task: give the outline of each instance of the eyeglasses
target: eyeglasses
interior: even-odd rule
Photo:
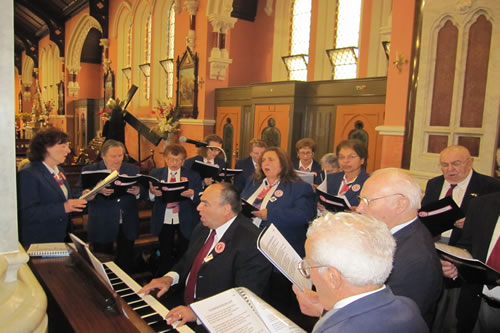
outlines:
[[[343,156],[345,155],[340,155],[338,156],[338,160],[353,160],[359,157],[358,155],[352,154],[353,155],[349,155]]]
[[[313,153],[312,151],[302,152],[299,151],[298,154],[299,155],[305,156],[310,155],[314,154]]]
[[[219,149],[220,148],[211,147],[207,148],[211,151],[215,152],[216,150],[218,153]]]
[[[302,259],[298,264],[297,268],[301,274],[303,276],[308,279],[310,278],[310,270],[314,268],[329,267],[328,265],[310,266],[308,264],[305,259]]]
[[[359,200],[365,204],[366,206],[370,205],[370,203],[380,199],[383,199],[392,196],[397,195],[404,196],[402,197],[406,196],[400,193],[394,193],[392,194],[391,194],[384,196],[371,199],[368,199],[364,197],[358,196]]]
[[[469,160],[470,159],[465,159],[467,160],[457,160],[450,163],[447,163],[443,162],[439,163],[439,166],[442,168],[448,168],[450,165],[454,167],[459,167],[461,166]]]

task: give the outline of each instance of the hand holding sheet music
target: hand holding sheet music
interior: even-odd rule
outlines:
[[[449,196],[420,208],[418,215],[423,224],[428,228],[432,236],[436,236],[445,231],[452,229],[456,221],[465,217],[464,213],[457,205],[450,195]]]
[[[331,212],[338,212],[347,211],[351,210],[351,206],[345,196],[338,196],[322,191],[319,187],[315,189],[318,200],[318,204],[319,203],[325,207],[325,209]]]
[[[440,257],[444,260],[452,262],[457,268],[460,277],[469,283],[476,283],[495,286],[500,285],[498,281],[500,280],[500,272],[499,272],[477,259],[473,259],[469,252],[463,249],[445,244],[439,243],[434,243]]]
[[[112,182],[118,178],[119,174],[117,169],[110,173],[108,171],[105,175],[101,173],[98,177],[95,172],[82,172],[82,186],[84,189],[89,188],[93,189],[82,195],[79,199],[86,199],[95,195],[102,189]],[[87,174],[91,176],[85,177],[84,174]]]
[[[302,291],[312,288],[311,280],[306,278],[299,272],[298,267],[299,264],[302,259],[274,225],[270,224],[260,234],[257,241],[257,247],[262,254],[283,274],[295,285]]]

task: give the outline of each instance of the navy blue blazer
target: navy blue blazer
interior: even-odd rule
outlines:
[[[430,325],[434,315],[436,305],[441,293],[443,280],[441,266],[431,235],[425,226],[418,219],[397,232],[393,235],[396,242],[396,250],[394,255],[392,271],[386,283],[396,295],[409,297],[417,304],[424,319]]]
[[[359,196],[363,185],[365,181],[369,178],[369,174],[362,170],[350,188],[345,194],[345,195],[351,206],[359,206]],[[337,172],[339,173],[327,174],[327,192],[334,195],[337,195],[344,176],[344,172]]]
[[[267,220],[261,223],[260,228],[263,228],[272,223],[273,223],[297,252],[301,257],[305,256],[304,244],[306,237],[306,232],[309,224],[317,214],[315,196],[312,186],[300,180],[296,182],[280,182],[273,195],[267,204]],[[261,183],[256,183],[252,181],[248,183],[242,193],[241,197],[247,199],[258,189]]]
[[[486,262],[488,251],[492,236],[496,226],[500,212],[500,191],[471,200],[464,225],[462,238],[458,242],[457,246],[465,248],[469,251],[474,258]],[[463,284],[461,289],[456,312],[458,321],[457,326],[458,332],[471,332],[476,322],[481,302],[480,295],[482,291],[483,285],[477,284]]]
[[[197,280],[195,301],[203,299],[234,287],[246,287],[258,295],[262,296],[269,280],[272,266],[256,247],[257,238],[260,230],[248,219],[240,214],[226,231],[219,242],[224,244],[223,250],[218,253],[215,249],[211,251],[212,258],[201,266]],[[200,223],[195,227],[187,250],[181,259],[171,270],[179,274],[179,285],[183,288],[195,258],[208,236],[211,230]]]
[[[245,187],[247,183],[252,181],[252,178],[255,172],[255,167],[253,163],[252,157],[248,157],[248,158],[237,161],[235,165],[235,169],[242,169],[243,172],[235,176],[234,181],[234,185],[240,193],[242,192]]]
[[[137,200],[132,194],[126,194],[116,199],[109,199],[105,196],[101,194],[97,194],[95,198],[88,203],[88,238],[90,242],[109,243],[117,239],[119,229],[120,211],[122,215],[122,229],[125,236],[128,240],[135,240],[138,235],[138,227],[139,221],[137,204]],[[118,173],[132,176],[139,173],[139,168],[134,165],[123,162]],[[90,171],[103,170],[107,169],[103,160],[94,164],[83,167],[81,171]],[[144,192],[141,186],[141,192]]]
[[[314,180],[314,184],[319,185],[322,181],[323,180],[322,177],[323,172],[321,168],[321,166],[317,161],[313,160],[311,169],[310,173],[311,172],[315,173]],[[297,170],[299,170],[299,162],[298,160],[294,162],[294,168]]]
[[[199,194],[202,190],[200,175],[192,170],[181,167],[180,172],[181,181],[185,178],[188,180],[188,188],[194,190],[194,196],[192,200],[188,198],[179,202],[179,227],[182,234],[186,239],[190,239],[192,231],[198,223],[200,218],[196,208],[200,201]],[[151,224],[151,231],[153,235],[158,236],[162,230],[165,213],[166,205],[161,198],[155,198],[152,211]],[[150,175],[160,180],[168,181],[170,177],[168,174],[168,168],[166,167],[152,170]]]
[[[462,203],[460,207],[465,214],[467,214],[468,206],[472,199],[479,196],[500,191],[500,181],[492,177],[486,176],[473,171],[469,184],[464,195]],[[430,179],[427,183],[424,196],[422,200],[422,206],[426,205],[433,202],[438,201],[444,182],[444,177],[443,175]],[[456,245],[462,234],[462,229],[454,227],[449,242],[450,245]]]
[[[397,333],[401,332],[410,333],[424,333],[429,331],[414,302],[406,297],[395,296],[387,286],[385,289],[361,298],[339,309],[315,327],[312,333],[359,333],[363,332],[378,333]]]
[[[51,173],[41,161],[33,161],[20,171],[18,175],[18,208],[20,240],[23,246],[27,246],[33,243],[64,242],[70,217],[65,211],[64,204],[67,200],[63,192]],[[71,192],[68,182],[64,179],[64,184],[68,190],[68,195],[71,199]]]

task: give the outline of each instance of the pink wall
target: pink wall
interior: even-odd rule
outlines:
[[[274,10],[272,15],[268,16],[264,11],[266,1],[259,1],[256,21],[252,22],[239,19],[230,33],[230,43],[229,56],[233,62],[229,66],[229,79],[228,86],[234,86],[265,82],[270,82],[272,75],[272,57],[274,26]]]
[[[413,39],[413,29],[415,13],[415,0],[407,1],[394,1],[392,11],[392,27],[398,27],[392,29],[391,38],[391,52],[389,61],[385,115],[384,125],[401,126],[405,126],[407,107],[408,89],[410,81],[410,77],[409,64],[402,65],[402,70],[400,73],[393,63],[396,59],[396,54],[400,54],[404,59],[409,61],[411,55]],[[383,141],[381,167],[401,167],[403,140],[403,136],[384,136]]]

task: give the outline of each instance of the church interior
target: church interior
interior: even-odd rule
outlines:
[[[124,115],[124,141],[129,161],[146,174],[152,169],[165,166],[162,153],[168,143],[178,142],[181,137],[202,141],[207,135],[216,134],[222,137],[228,168],[249,155],[248,142],[253,138],[266,139],[296,160],[295,145],[300,138],[312,138],[316,143],[315,158],[334,151],[338,143],[349,138],[363,138],[368,148],[367,173],[389,167],[403,168],[424,187],[428,179],[440,174],[439,153],[450,144],[468,147],[474,160],[474,171],[500,179],[500,67],[496,61],[500,58],[500,2],[484,0],[398,1],[384,0],[14,0],[1,3],[2,61],[0,70],[4,79],[0,110],[0,157],[10,166],[3,171],[4,192],[0,194],[0,210],[5,213],[0,228],[0,305],[19,300],[9,309],[1,305],[6,331],[44,332],[47,328],[47,299],[39,282],[27,265],[29,257],[19,244],[17,227],[16,170],[26,157],[28,146],[37,132],[54,126],[69,135],[71,152],[62,166],[72,187],[78,189],[82,166],[96,162],[107,130],[105,126],[117,107]],[[158,240],[148,232],[152,206],[144,204],[140,207],[141,231],[135,247],[150,256]],[[85,240],[87,215],[78,213],[72,221],[75,232]],[[196,146],[184,143],[188,157],[196,155]],[[134,277],[139,281],[152,277],[138,272]]]

